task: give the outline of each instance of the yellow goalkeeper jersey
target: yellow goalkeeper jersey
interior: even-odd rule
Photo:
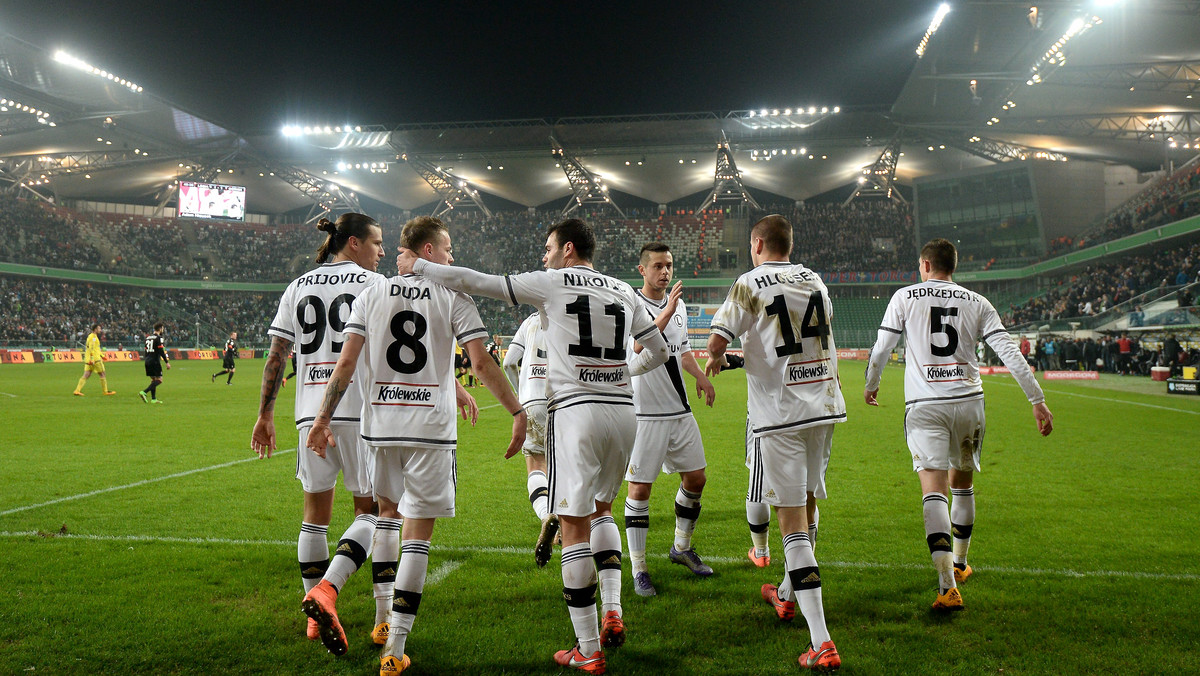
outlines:
[[[90,333],[87,338],[86,343],[86,349],[84,357],[85,364],[96,361],[102,361],[103,357],[99,337],[94,333]]]

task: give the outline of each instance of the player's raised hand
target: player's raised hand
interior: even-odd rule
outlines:
[[[327,424],[316,422],[312,427],[306,440],[306,447],[322,458],[326,458],[326,449],[330,446],[336,447],[336,442],[332,433]]]
[[[461,384],[456,378],[455,380],[456,405],[461,411],[463,420],[469,420],[473,426],[476,424],[479,413],[479,408],[476,400]]]
[[[1033,412],[1039,431],[1042,436],[1047,436],[1053,431],[1053,415],[1043,401],[1042,403],[1033,405]]]
[[[398,253],[396,261],[399,275],[403,275],[412,273],[416,262],[419,258],[415,252],[403,247],[398,247]]]
[[[716,395],[715,389],[708,377],[696,378],[696,385],[697,395],[704,397],[706,405],[712,408]]]
[[[259,458],[270,458],[273,451],[276,450],[276,435],[273,420],[269,419],[259,418],[256,422],[252,435],[252,450],[256,452]]]
[[[879,405],[876,398],[877,397],[878,389],[874,390],[868,390],[864,391],[864,399],[867,405],[872,406],[877,406]]]
[[[513,421],[512,436],[504,457],[507,459],[517,454],[523,445],[526,437],[527,421],[527,412],[523,409],[513,416]]]
[[[683,285],[682,280],[678,280],[672,287],[668,295],[668,299],[663,311],[669,315],[674,313],[681,298]]]

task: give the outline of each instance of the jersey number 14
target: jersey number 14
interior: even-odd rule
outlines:
[[[811,295],[800,326],[800,335],[801,341],[797,341],[784,295],[777,295],[770,304],[766,306],[766,313],[777,318],[783,343],[775,348],[777,356],[782,357],[803,353],[802,339],[807,338],[819,338],[822,349],[828,349],[828,339],[830,329],[823,303],[823,294],[816,292]]]

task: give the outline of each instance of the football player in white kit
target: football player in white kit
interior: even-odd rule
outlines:
[[[334,223],[322,218],[317,227],[328,235],[316,254],[319,266],[295,279],[285,291],[267,333],[273,338],[263,375],[258,418],[252,436],[252,448],[262,457],[268,457],[275,448],[274,409],[289,349],[296,345],[298,385],[295,398],[295,417],[301,448],[318,410],[322,393],[343,344],[343,333],[354,299],[374,280],[384,278],[375,271],[384,253],[381,230],[376,221],[362,214],[345,213]],[[303,521],[298,541],[298,558],[306,596],[313,593],[332,598],[370,554],[375,524],[371,483],[363,447],[356,438],[362,399],[354,388],[332,422],[340,442],[338,452],[324,458],[298,452],[296,476],[304,491]],[[345,487],[353,496],[356,519],[340,538],[335,556],[330,562],[327,538],[337,476],[341,470]],[[319,626],[310,618],[307,637],[314,640],[319,637]]]
[[[961,610],[964,602],[956,586],[973,573],[966,559],[975,515],[973,473],[980,470],[980,455],[985,433],[984,396],[974,347],[979,339],[987,342],[1004,362],[1030,402],[1039,430],[1044,437],[1052,432],[1052,414],[1046,406],[1042,390],[989,300],[952,282],[958,251],[947,239],[933,239],[922,248],[919,260],[921,283],[900,289],[892,296],[879,329],[866,373],[865,402],[874,407],[884,368],[901,335],[906,338],[905,395],[905,435],[921,485],[927,544],[940,580],[934,610]]]
[[[546,388],[548,365],[540,313],[534,312],[523,321],[508,348],[503,359],[503,368],[513,386],[517,390],[521,405],[525,408],[529,423],[522,451],[526,461],[527,475],[527,489],[531,505],[541,524],[534,550],[536,566],[544,567],[551,557],[554,539],[559,529],[558,517],[549,510],[548,479],[546,472],[545,443],[546,424],[548,418]]]
[[[380,676],[396,676],[412,664],[404,649],[421,601],[433,529],[437,519],[455,516],[456,463],[456,434],[453,362],[456,341],[474,358],[481,381],[513,416],[513,435],[505,457],[515,454],[525,439],[526,416],[498,365],[487,355],[483,342],[488,336],[471,297],[416,274],[377,280],[360,295],[345,326],[346,340],[305,444],[315,455],[324,456],[342,444],[330,425],[340,400],[350,392],[360,352],[363,364],[358,376],[363,389],[361,436],[369,446],[374,462],[374,490],[380,506],[380,522],[397,524],[403,515],[401,555],[396,573],[389,633],[381,655]],[[407,222],[401,234],[402,246],[447,266],[453,261],[450,235],[441,220],[426,216]],[[329,609],[317,608],[318,622]],[[337,625],[335,615],[325,618]]]
[[[548,396],[547,457],[550,506],[561,522],[563,538],[562,565],[564,593],[577,639],[575,647],[555,653],[557,664],[595,674],[604,673],[607,660],[600,646],[616,647],[624,643],[625,631],[620,607],[621,553],[620,532],[611,514],[611,503],[618,493],[637,430],[629,379],[666,362],[667,344],[628,284],[596,272],[591,264],[596,242],[591,226],[577,219],[569,219],[549,227],[544,260],[546,270],[509,276],[487,275],[463,268],[434,265],[403,250],[397,262],[401,272],[414,271],[457,290],[536,306],[542,318],[548,355]],[[601,590],[603,630],[597,621],[595,597],[598,577]],[[635,355],[627,352],[630,336],[646,349]]]
[[[644,282],[643,287],[635,293],[666,339],[671,353],[665,364],[633,379],[634,401],[638,429],[627,473],[628,493],[625,505],[625,526],[636,594],[643,596],[657,595],[646,565],[646,541],[649,525],[649,500],[653,483],[660,472],[679,473],[681,482],[675,500],[675,540],[669,552],[670,561],[687,566],[695,575],[708,576],[714,571],[694,551],[691,540],[701,507],[701,496],[706,480],[704,451],[698,427],[690,407],[681,370],[694,376],[698,393],[710,407],[715,399],[715,390],[692,354],[688,334],[686,306],[681,300],[682,282],[668,292],[673,275],[673,256],[667,244],[656,242],[642,246],[638,268]]]
[[[749,419],[756,463],[761,469],[753,479],[761,500],[775,507],[783,542],[787,581],[779,587],[792,589],[811,633],[811,645],[798,659],[801,668],[827,671],[839,668],[842,661],[826,627],[821,592],[821,579],[807,528],[818,498],[826,498],[825,475],[830,455],[834,424],[846,421],[845,404],[839,387],[837,354],[831,332],[832,306],[826,287],[817,274],[802,265],[789,263],[792,246],[792,226],[783,216],[769,215],[757,222],[751,230],[751,259],[757,267],[739,277],[712,321],[706,372],[713,377],[726,366],[725,352],[730,342],[741,335],[748,383]],[[764,600],[777,608],[792,595],[786,592],[781,600],[775,585],[764,584],[761,590]]]

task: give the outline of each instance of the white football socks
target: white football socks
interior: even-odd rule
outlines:
[[[604,516],[592,520],[590,526],[590,546],[598,573],[602,605],[602,612],[616,611],[621,613],[621,542],[620,533],[613,516]]]
[[[825,621],[823,606],[820,574],[807,532],[796,532],[784,536],[783,541],[786,565],[797,602],[809,628],[812,645],[818,647],[830,638]]]
[[[562,547],[561,562],[563,583],[564,587],[563,591],[580,651],[584,655],[591,655],[600,649],[599,631],[599,622],[596,610],[596,593],[597,575],[590,544],[585,542]]]
[[[400,547],[400,534],[402,526],[402,519],[379,517],[373,537],[372,556],[372,578],[373,594],[376,604],[375,625],[387,622],[391,607],[398,566]]]
[[[303,522],[298,538],[298,545],[297,552],[305,595],[322,580],[329,566],[329,547],[327,539],[328,526]]]
[[[770,507],[765,503],[746,500],[746,515],[756,556],[769,556],[769,547],[768,543],[770,516]]]
[[[340,590],[351,575],[363,564],[370,553],[373,535],[377,519],[373,514],[363,514],[356,517],[340,539],[334,556],[326,573],[324,579],[332,584],[336,590]]]
[[[527,477],[527,489],[531,505],[536,515],[539,520],[543,520],[549,515],[548,504],[548,482],[547,475],[543,472],[539,470],[532,470]]]
[[[634,574],[647,571],[646,556],[646,543],[649,519],[649,500],[635,500],[627,498],[625,502],[625,530],[632,570]]]
[[[953,571],[953,560],[950,530],[951,523],[947,496],[934,492],[923,495],[923,513],[927,542],[935,569],[939,578],[939,593],[943,593],[956,586]]]
[[[407,637],[411,630],[420,604],[427,571],[430,541],[415,539],[404,539],[401,544],[402,553],[396,576],[391,612],[389,616],[390,628],[387,642],[382,654],[398,657],[404,654]]]
[[[950,508],[951,531],[953,538],[953,550],[954,562],[957,567],[965,567],[975,518],[975,496],[973,486],[963,489],[951,489],[953,499]]]
[[[686,551],[692,549],[691,540],[701,508],[701,494],[686,490],[681,483],[675,499],[675,511],[676,517],[675,540],[674,546],[677,551]]]

